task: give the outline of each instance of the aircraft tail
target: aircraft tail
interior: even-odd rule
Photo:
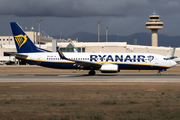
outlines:
[[[32,41],[30,39],[25,33],[22,29],[18,24],[19,23],[13,22],[10,23],[12,31],[14,38],[14,40],[16,47],[18,53],[25,53],[40,52],[51,52],[37,47],[36,47]]]
[[[167,56],[166,57],[166,58],[173,59],[176,57],[174,56],[175,50],[177,48],[172,48],[174,49],[171,49]]]

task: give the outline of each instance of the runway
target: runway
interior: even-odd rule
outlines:
[[[59,74],[54,75],[48,74],[50,75],[43,75],[25,74],[1,74],[0,77],[0,82],[180,82],[180,74],[164,74],[160,75],[148,74],[128,74],[124,75],[120,74],[113,74],[115,75],[109,74],[101,74],[93,76],[89,76],[85,74],[71,74],[57,75]]]

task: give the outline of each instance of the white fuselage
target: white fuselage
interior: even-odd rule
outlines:
[[[49,67],[49,66],[61,69],[61,68],[65,70],[67,65],[67,69],[76,69],[78,68],[74,66],[74,64],[73,60],[83,61],[99,63],[104,64],[117,64],[120,70],[121,69],[139,69],[137,70],[144,69],[155,69],[159,70],[162,69],[166,69],[172,67],[176,65],[176,62],[175,62],[171,60],[164,60],[165,56],[160,55],[156,54],[140,53],[73,53],[62,53],[69,59],[73,61],[65,60],[61,59],[58,53],[54,52],[42,52],[40,53],[22,53],[29,56],[25,59],[22,60],[26,60],[26,62],[27,62],[40,65]]]

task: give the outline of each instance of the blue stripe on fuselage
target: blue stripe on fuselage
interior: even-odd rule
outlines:
[[[46,67],[61,69],[84,69],[83,67],[81,68],[73,64],[76,64],[70,61],[69,63],[65,61],[48,61],[50,62],[46,61],[41,61],[33,60],[25,59],[17,58],[24,62],[35,65],[38,65]],[[124,69],[139,70],[157,70],[166,69],[170,67],[162,66],[149,65],[147,64],[148,65],[142,64],[134,64],[130,63],[132,64],[124,63],[110,63],[113,64],[117,64],[119,69]]]

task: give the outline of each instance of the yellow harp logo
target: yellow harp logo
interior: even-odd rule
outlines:
[[[22,36],[24,35],[18,35],[13,37],[15,38],[15,39],[19,47],[19,49],[20,49],[22,45],[26,43],[27,39],[27,36],[26,35]]]

